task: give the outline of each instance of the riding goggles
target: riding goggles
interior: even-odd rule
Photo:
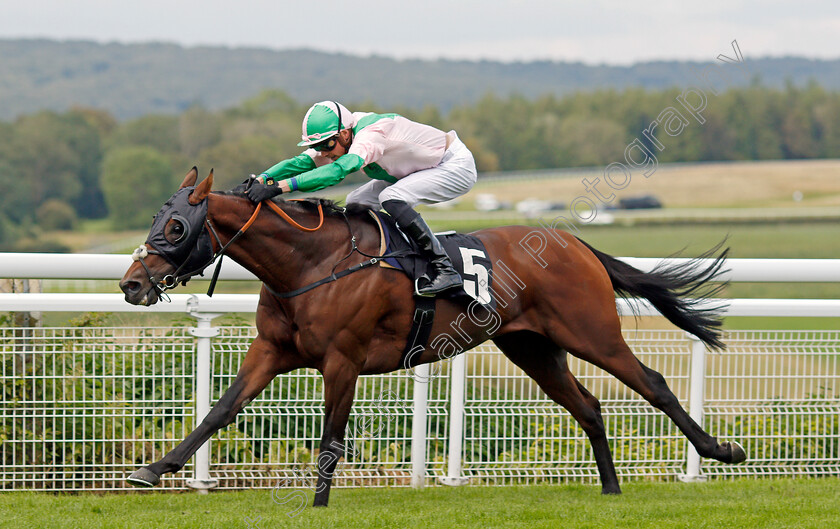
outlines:
[[[322,152],[331,151],[335,148],[338,142],[337,136],[334,136],[324,141],[313,145],[312,144],[311,148],[318,152]]]

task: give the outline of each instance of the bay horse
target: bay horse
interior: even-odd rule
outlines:
[[[317,368],[324,380],[325,419],[320,446],[315,506],[327,506],[333,472],[343,454],[344,438],[358,376],[391,372],[406,367],[401,361],[413,314],[412,282],[401,272],[372,266],[294,297],[279,296],[330,276],[337,267],[360,266],[379,250],[380,233],[364,207],[343,209],[326,200],[291,201],[278,199],[254,205],[241,192],[211,192],[213,173],[196,186],[198,171],[193,167],[179,189],[155,217],[147,243],[134,252],[135,261],[119,284],[128,303],[152,306],[166,291],[201,271],[216,256],[223,252],[263,281],[256,316],[257,335],[247,351],[236,378],[199,426],[160,460],[137,470],[127,480],[135,486],[155,486],[162,474],[177,472],[216,431],[232,422],[238,413],[278,375],[300,368]],[[747,455],[737,442],[719,442],[688,416],[660,374],[639,362],[623,339],[614,295],[644,297],[669,320],[713,348],[722,349],[719,314],[699,307],[683,295],[698,295],[720,272],[726,249],[706,267],[698,260],[645,273],[595,249],[565,231],[519,225],[475,231],[500,271],[493,273],[498,303],[492,314],[496,322],[490,326],[473,311],[466,319],[464,305],[439,298],[431,336],[448,336],[448,340],[431,341],[414,360],[414,364],[434,362],[490,340],[578,422],[590,440],[604,495],[621,493],[597,399],[570,373],[566,354],[571,354],[611,373],[671,419],[702,456],[726,463],[741,463]],[[539,247],[529,237],[556,243]],[[461,331],[452,334],[451,324],[457,320]],[[719,246],[702,257],[717,253]]]

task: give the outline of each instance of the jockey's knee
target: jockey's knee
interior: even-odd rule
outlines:
[[[386,211],[389,211],[385,206],[385,202],[399,201],[407,205],[407,207],[412,208],[420,202],[408,193],[403,192],[401,189],[390,186],[379,193],[378,198],[379,202]]]
[[[397,199],[388,199],[381,202],[383,209],[401,226],[407,225],[419,215],[407,202]]]
[[[380,207],[379,201],[375,197],[371,197],[363,193],[357,193],[354,191],[347,195],[345,201],[347,205],[353,204],[357,204],[370,207],[375,210]]]

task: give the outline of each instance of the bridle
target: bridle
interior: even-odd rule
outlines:
[[[189,186],[180,190],[167,201],[156,216],[146,242],[133,251],[132,260],[140,262],[146,273],[148,281],[160,299],[167,302],[171,301],[166,292],[179,284],[184,285],[194,276],[201,275],[206,268],[218,260],[207,294],[212,297],[219,274],[223,258],[227,249],[251,227],[260,212],[263,202],[259,203],[248,220],[227,243],[223,245],[213,225],[207,217],[207,198],[196,204],[189,203],[188,199],[195,187]],[[158,280],[152,274],[144,259],[150,255],[159,255],[175,268],[174,272]],[[324,224],[323,204],[318,203],[319,223],[315,228],[304,227],[293,219],[274,202],[266,201],[269,207],[293,226],[303,231],[312,232],[319,230]],[[164,237],[166,225],[170,219],[178,220],[186,232],[173,243]],[[193,226],[201,219],[203,228],[193,233]],[[174,210],[167,216],[169,210]],[[189,268],[188,272],[181,271]]]

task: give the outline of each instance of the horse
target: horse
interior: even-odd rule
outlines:
[[[403,351],[413,316],[413,283],[401,272],[364,264],[379,250],[380,233],[364,207],[342,207],[322,199],[293,200],[273,199],[254,206],[240,190],[212,192],[213,172],[196,186],[198,171],[194,166],[177,191],[155,217],[147,242],[135,251],[134,261],[119,284],[128,303],[150,306],[166,295],[165,291],[201,272],[216,256],[227,255],[262,281],[256,317],[257,335],[249,347],[234,381],[199,425],[186,438],[160,460],[138,469],[126,479],[135,486],[155,486],[164,473],[176,473],[215,432],[230,423],[276,376],[301,368],[315,368],[323,376],[325,417],[317,463],[318,475],[314,506],[327,506],[334,469],[344,453],[344,438],[358,377],[406,368]],[[493,271],[498,302],[494,310],[482,313],[454,300],[439,299],[431,336],[447,336],[426,346],[412,359],[412,365],[435,362],[492,339],[504,355],[534,380],[546,395],[569,412],[588,436],[604,494],[621,494],[598,400],[575,378],[567,363],[568,353],[606,370],[668,416],[703,457],[734,464],[746,460],[746,453],[738,442],[720,442],[690,418],[668,386],[663,376],[639,362],[623,338],[615,295],[645,298],[669,320],[715,349],[722,349],[719,312],[695,304],[719,276],[728,250],[719,245],[700,257],[718,254],[711,262],[698,258],[676,266],[665,266],[646,273],[597,250],[562,229],[509,226],[474,231],[499,269]],[[358,270],[332,281],[338,265]],[[459,322],[459,332],[451,332],[451,322]],[[295,296],[280,294],[296,290],[306,292]]]

